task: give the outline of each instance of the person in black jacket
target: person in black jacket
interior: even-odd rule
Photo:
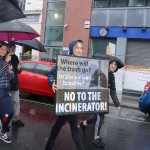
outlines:
[[[84,146],[83,145],[78,126],[77,115],[70,115],[66,116],[58,116],[57,120],[56,121],[51,130],[51,133],[49,139],[45,148],[45,150],[55,150],[55,145],[54,147],[55,141],[62,127],[67,121],[69,122],[71,131],[72,137],[76,146],[78,150],[85,150]],[[71,42],[70,41],[69,48],[69,55],[78,56],[82,56],[84,51],[83,45],[83,41],[81,40],[75,40]],[[50,71],[48,74],[48,81],[54,92],[57,90],[57,86],[55,82],[56,72],[56,64]],[[70,147],[67,149],[71,149]]]
[[[82,122],[80,122],[80,126],[82,129],[85,135],[86,130],[86,126],[91,123],[95,122],[95,130],[93,144],[94,144],[98,146],[103,147],[105,146],[104,142],[103,142],[101,137],[99,137],[99,135],[102,125],[104,121],[104,114],[100,113],[98,114],[96,114],[92,115],[88,118]],[[113,73],[117,71],[118,69],[118,64],[119,62],[115,60],[111,60],[109,63],[109,72],[108,77],[109,75],[108,86],[109,90],[111,98],[112,98],[113,102],[118,109],[120,109],[120,105],[116,92],[115,82],[115,78]],[[97,76],[95,71],[95,77],[93,81],[92,82],[98,83],[98,73]],[[106,80],[105,81],[106,83]]]
[[[11,81],[10,79],[10,91],[12,99],[14,111],[14,115],[12,121],[12,125],[18,127],[22,127],[24,126],[24,122],[21,120],[20,119],[20,102],[19,91],[19,87],[18,74],[21,73],[22,69],[21,71],[21,66],[18,58],[15,54],[16,46],[14,42],[10,42],[8,43],[9,49],[9,50],[11,57],[11,64],[13,68],[14,73],[14,77]]]

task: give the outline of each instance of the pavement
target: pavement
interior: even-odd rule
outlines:
[[[54,106],[47,104],[43,105],[43,104],[36,102],[38,103],[27,101],[23,101],[22,99],[21,104],[21,118],[25,123],[25,127],[21,128],[19,128],[13,127],[10,123],[11,130],[10,135],[12,140],[12,144],[5,144],[4,142],[0,141],[0,150],[44,150],[46,144],[50,134],[51,129],[53,125],[56,120],[56,118],[54,114]],[[71,137],[71,134],[69,124],[66,123],[62,128],[56,141],[56,149],[59,150],[76,150],[75,144],[74,143]],[[138,109],[138,101],[140,97],[140,96],[136,95],[122,94],[122,92],[118,92],[117,94],[121,104],[121,107],[126,107],[136,109]],[[82,132],[81,130],[81,135],[83,138],[83,142],[86,147],[86,150],[104,150],[104,149],[93,145],[92,143],[94,130],[94,126],[92,123],[88,128],[88,133],[84,139],[84,137]],[[104,137],[105,141],[107,141],[107,146],[105,150],[118,150],[122,149],[120,148],[109,148],[118,144],[112,144],[119,140],[113,138],[116,137],[112,133],[112,138],[110,139],[111,132],[114,131],[114,127],[112,130],[112,127]],[[113,125],[112,124],[111,118],[106,118],[106,122],[109,121],[111,122],[107,123],[106,124],[106,125],[116,126],[117,122]],[[88,116],[84,115],[80,115],[82,116],[79,116],[79,120],[83,120]],[[109,104],[114,106],[114,105],[111,99]],[[122,113],[124,110],[128,112],[126,109],[122,108]],[[125,128],[119,123],[120,127],[121,127]],[[112,109],[111,107],[111,114],[113,114]],[[117,110],[113,112],[117,113]],[[110,128],[107,128],[106,132]],[[121,128],[121,133],[122,133],[122,129]],[[129,149],[124,149],[127,150]]]
[[[139,109],[139,102],[142,92],[140,93],[134,93],[136,92],[132,93],[127,91],[125,92],[117,92],[117,95],[120,102],[121,107],[125,107],[135,109]],[[114,105],[112,99],[111,101],[111,97],[109,100],[109,104],[112,105]]]

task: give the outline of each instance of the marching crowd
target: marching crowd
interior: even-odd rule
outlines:
[[[104,121],[104,114],[98,113],[99,114],[94,114],[90,116],[86,120],[79,122],[77,119],[77,115],[61,116],[58,117],[55,123],[52,128],[50,136],[46,146],[45,150],[55,150],[55,142],[56,138],[58,135],[61,128],[65,123],[67,121],[69,122],[72,136],[73,139],[77,149],[80,150],[85,150],[82,140],[79,134],[79,128],[82,128],[84,134],[86,134],[86,126],[91,123],[94,122],[95,124],[95,131],[93,139],[93,144],[98,145],[96,146],[104,147],[105,145],[102,139],[99,135],[102,125]],[[110,92],[109,92],[114,103],[117,108],[120,109],[120,105],[116,92],[114,72],[123,67],[123,66],[117,59],[113,59],[109,61],[109,72],[108,76],[109,76],[108,87]],[[74,40],[70,42],[69,47],[69,55],[75,56],[79,56],[79,57],[83,56],[84,52],[84,44],[82,40]],[[56,75],[56,66],[54,66],[54,68],[50,70],[50,71],[48,74],[48,79],[49,83],[55,93],[56,89],[57,91],[57,85],[55,81]],[[98,81],[98,74],[95,73],[95,80],[97,79]],[[99,83],[97,80],[96,83]]]
[[[16,47],[14,42],[4,43],[6,42],[0,42],[0,119],[2,124],[0,134],[0,139],[6,143],[11,143],[11,139],[8,135],[9,129],[10,131],[9,125],[11,121],[13,126],[22,127],[24,126],[24,122],[20,118],[20,106],[19,89],[18,74],[22,72],[18,57],[15,54],[15,49]],[[102,137],[100,137],[100,131],[104,121],[104,113],[98,113],[90,116],[84,121],[78,121],[77,116],[78,115],[58,116],[56,121],[51,130],[50,136],[45,148],[45,150],[55,150],[55,141],[62,127],[67,121],[70,125],[71,132],[73,140],[78,150],[85,150],[84,143],[83,145],[82,139],[79,133],[80,127],[85,135],[86,133],[86,126],[91,123],[95,123],[95,130],[93,140],[93,144],[104,148],[105,144],[103,141]],[[108,78],[109,76],[108,85],[108,90],[113,101],[116,107],[120,110],[120,104],[116,93],[114,72],[115,72],[122,67],[116,59],[109,60],[109,69]],[[69,56],[77,56],[79,57],[84,56],[84,44],[82,40],[72,40],[69,45]],[[57,68],[56,65],[48,72],[48,83],[52,88],[54,92],[57,90],[56,77]],[[94,74],[94,80],[98,80],[98,70]],[[92,81],[97,83],[99,81]]]

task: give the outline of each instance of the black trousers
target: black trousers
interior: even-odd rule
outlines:
[[[105,115],[103,114],[97,113],[99,114],[95,114],[90,116],[86,119],[87,124],[94,123],[95,123],[95,134],[94,132],[95,135],[93,136],[99,136],[100,131],[102,126],[104,122]]]
[[[52,144],[53,146],[54,144],[54,143],[60,131],[60,130],[67,120],[69,122],[71,131],[72,137],[76,146],[78,150],[85,150],[84,146],[83,145],[82,139],[81,139],[79,130],[78,125],[77,116],[75,115],[71,115],[73,116],[59,116],[56,121],[52,128],[48,143],[47,144],[47,147],[51,147],[49,146],[48,145]],[[68,149],[70,149],[69,147]]]

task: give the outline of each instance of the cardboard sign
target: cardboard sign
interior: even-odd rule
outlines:
[[[57,76],[56,80],[58,88],[56,92],[55,103],[55,111],[56,115],[82,114],[85,113],[97,113],[101,112],[104,113],[108,113],[108,66],[109,64],[107,60],[100,60],[96,59],[79,57],[67,56],[58,55],[57,62]]]

